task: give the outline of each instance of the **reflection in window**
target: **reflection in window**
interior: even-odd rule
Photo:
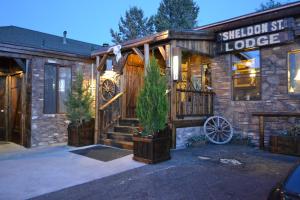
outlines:
[[[289,62],[288,79],[288,90],[290,94],[300,94],[300,50],[295,51],[289,52]]]
[[[260,73],[260,53],[260,50],[241,52],[232,55],[232,72],[233,100],[241,100],[245,101],[254,100],[260,100],[261,96],[260,85],[261,80]]]
[[[66,111],[66,107],[64,102],[66,101],[70,90],[71,90],[71,68],[67,67],[59,67],[58,80],[58,113],[65,113]]]

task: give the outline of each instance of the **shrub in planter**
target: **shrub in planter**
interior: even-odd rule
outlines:
[[[68,126],[68,145],[73,146],[80,146],[89,145],[94,143],[94,119],[92,119],[92,113],[91,109],[92,97],[91,93],[89,91],[89,86],[84,87],[83,82],[83,75],[80,71],[77,75],[75,83],[74,83],[72,91],[69,92],[67,101],[65,103],[67,110],[67,116],[70,122]]]
[[[270,136],[270,151],[274,153],[278,153],[292,155],[300,156],[300,126],[298,125],[289,129],[286,134],[278,135],[274,135]]]
[[[144,85],[139,94],[137,102],[137,109],[136,113],[140,123],[142,130],[138,131],[134,134],[133,139],[134,145],[133,149],[134,155],[133,159],[139,161],[147,163],[155,163],[170,159],[170,138],[171,132],[167,125],[168,103],[166,93],[167,87],[166,83],[166,79],[160,75],[159,65],[155,59],[151,59],[150,64],[147,69],[147,75],[145,78]]]

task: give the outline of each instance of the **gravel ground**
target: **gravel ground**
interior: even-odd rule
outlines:
[[[198,148],[192,148],[181,150],[174,150],[172,153],[172,160],[154,165],[149,165],[87,183],[37,197],[36,199],[60,199],[121,199],[186,199],[225,200],[244,199],[242,200],[266,199],[271,188],[285,177],[289,171],[300,159],[299,157],[272,154],[258,150],[252,147],[237,145],[225,145],[221,146],[213,145],[208,145]],[[219,159],[223,159],[221,163]]]

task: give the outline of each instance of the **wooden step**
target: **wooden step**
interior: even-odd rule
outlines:
[[[111,146],[124,149],[132,150],[133,148],[133,142],[121,141],[110,139],[104,139],[100,141],[100,143],[108,146]]]
[[[115,126],[114,128],[114,132],[130,133],[132,134],[135,130],[137,130],[138,127],[127,126],[123,126],[119,125],[120,126]]]
[[[123,118],[125,119],[120,119],[119,121],[119,125],[124,126],[138,126],[139,124],[139,123],[138,119],[134,118]]]
[[[110,139],[120,141],[132,142],[132,137],[133,135],[129,133],[117,132],[108,132],[107,134],[107,138]]]

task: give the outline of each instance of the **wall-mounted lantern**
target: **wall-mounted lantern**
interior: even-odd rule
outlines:
[[[180,73],[181,69],[180,71],[181,65],[181,49],[177,47],[174,47],[172,50],[172,76],[174,81],[176,81],[180,80]]]

